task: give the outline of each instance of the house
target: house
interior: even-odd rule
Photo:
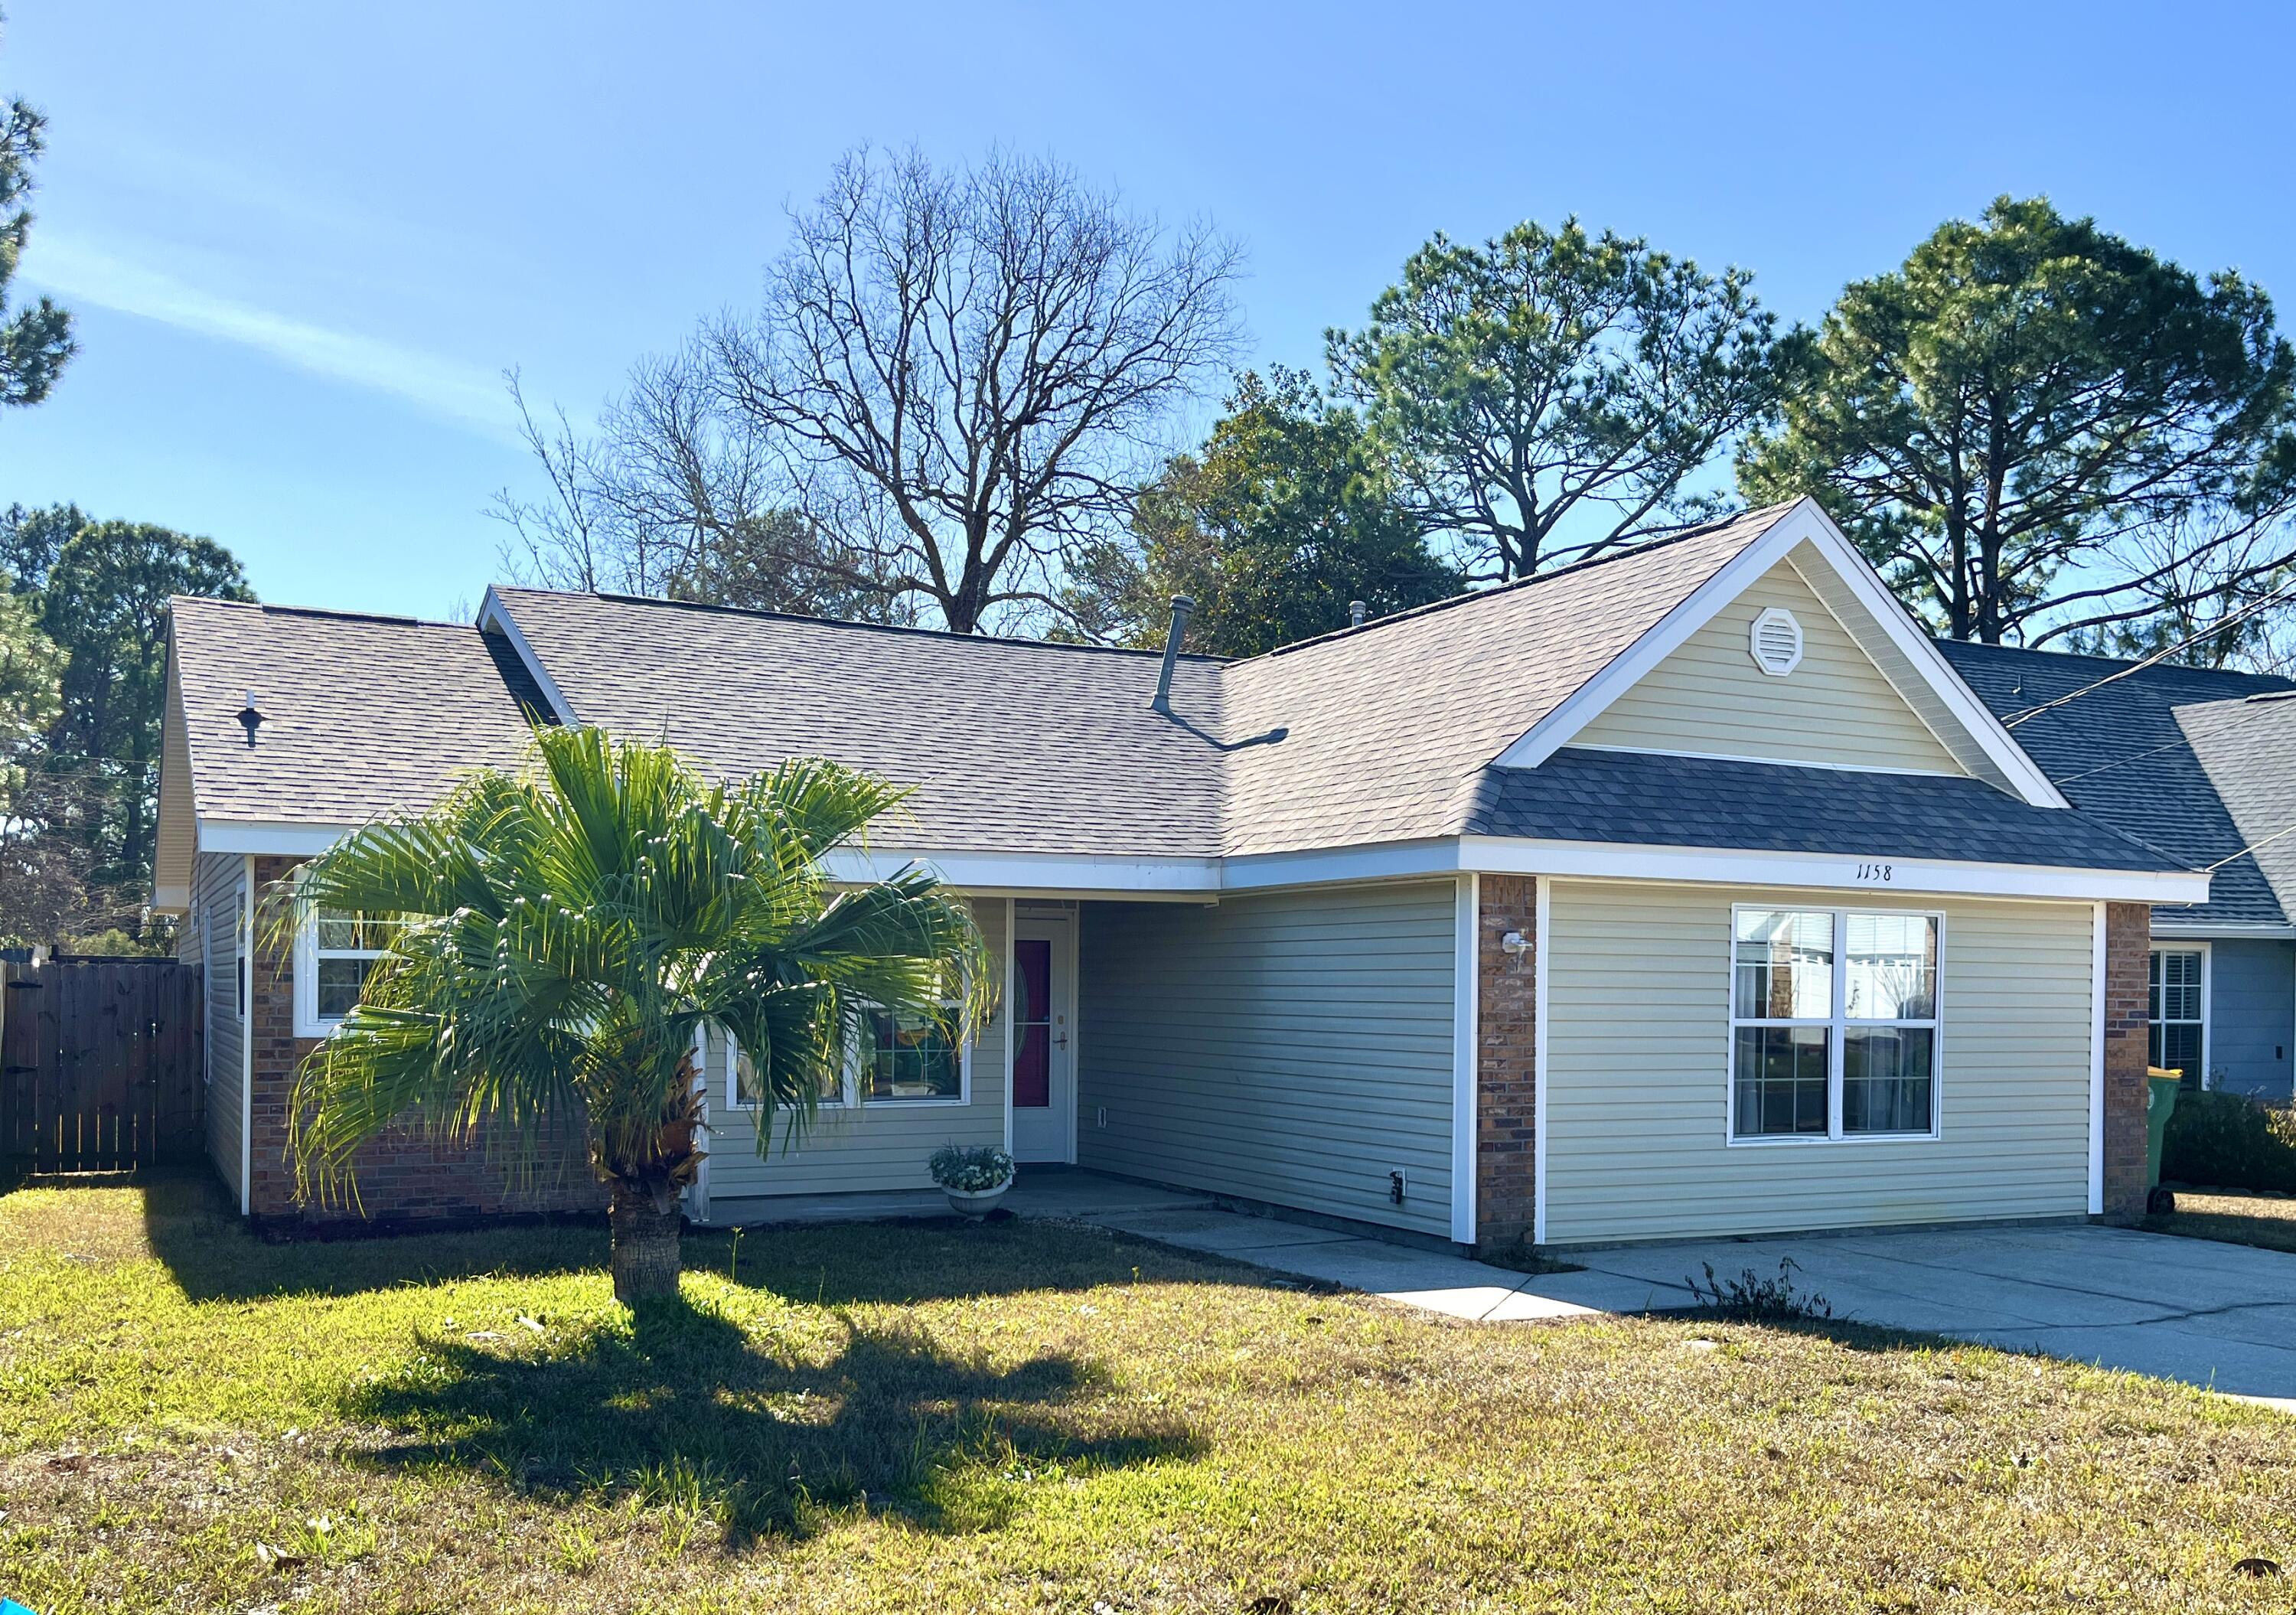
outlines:
[[[2288,1102],[2296,1049],[2296,682],[2282,676],[2126,661],[1971,644],[1942,644],[1944,655],[2077,808],[2182,862],[2212,871],[2208,903],[2155,910],[2150,958],[2151,1060],[2185,1072],[2187,1084]]]
[[[203,601],[176,603],[155,895],[210,973],[209,1139],[218,1170],[253,1217],[299,1216],[281,1152],[293,1063],[355,997],[368,935],[346,917],[281,939],[259,922],[265,887],[369,817],[423,805],[465,767],[516,763],[530,718],[665,737],[707,770],[739,776],[793,755],[825,754],[914,785],[906,813],[835,865],[850,880],[924,859],[965,894],[1004,972],[997,1019],[964,1049],[886,1023],[803,1148],[759,1155],[737,1049],[708,1048],[710,1158],[689,1208],[699,1221],[735,1219],[775,1195],[914,1188],[939,1143],[1007,1144],[1023,1162],[1064,1162],[1425,1242],[1489,1248],[1997,1218],[2130,1217],[2142,1208],[2147,967],[2153,914],[2209,902],[2207,873],[2071,802],[1812,503],[1804,500],[1239,661],[878,627],[627,597],[495,588],[471,627]],[[361,1183],[371,1214],[408,1218],[583,1201],[586,1183],[512,1191],[462,1152],[408,1138],[379,1145]]]

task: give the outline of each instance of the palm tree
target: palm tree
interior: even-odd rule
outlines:
[[[981,942],[964,907],[920,868],[868,885],[832,892],[821,863],[830,848],[855,840],[905,793],[884,781],[822,760],[794,761],[741,783],[710,785],[666,747],[616,741],[594,727],[537,728],[533,768],[473,776],[430,811],[367,825],[300,867],[283,922],[308,923],[319,911],[371,916],[390,944],[365,977],[358,1004],[300,1069],[291,1119],[291,1148],[305,1193],[354,1199],[359,1146],[394,1124],[517,1142],[512,1171],[530,1171],[545,1127],[582,1118],[594,1172],[611,1187],[611,1274],[622,1302],[674,1293],[678,1279],[679,1196],[704,1154],[695,1049],[705,1028],[731,1033],[756,1067],[758,1151],[767,1151],[781,1111],[784,1146],[802,1135],[824,1091],[833,1092],[872,1010],[946,1017],[953,1038],[971,1036],[994,992]]]

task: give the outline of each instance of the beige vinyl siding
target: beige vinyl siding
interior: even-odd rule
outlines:
[[[178,939],[177,956],[189,964],[204,964],[206,1067],[204,1098],[206,1139],[209,1154],[231,1192],[235,1208],[241,1190],[243,1062],[238,945],[244,898],[244,859],[238,854],[201,853],[192,865],[192,908]]]
[[[1791,558],[1782,561],[1639,680],[1576,736],[1571,743],[1752,758],[1812,764],[1901,768],[1957,774],[1966,773],[1794,569]],[[1804,631],[1804,657],[1793,672],[1781,678],[1762,672],[1750,655],[1750,630],[1758,613],[1775,605],[1792,611]]]
[[[2085,904],[1919,898],[1866,890],[1825,894],[1639,883],[1556,882],[1550,898],[1546,1057],[1546,1237],[1553,1244],[1877,1225],[2082,1215],[2087,1209],[2090,1102],[2093,909]],[[1728,1144],[1732,903],[1941,911],[1939,1137]]]
[[[1007,1070],[1002,1002],[970,1052],[970,1103],[881,1101],[821,1111],[810,1134],[794,1152],[784,1149],[782,1121],[776,1121],[769,1155],[759,1157],[755,1111],[730,1109],[726,1103],[726,1052],[723,1037],[712,1038],[709,1056],[711,1128],[709,1194],[712,1206],[727,1200],[768,1195],[931,1188],[927,1160],[943,1143],[1002,1146],[1004,1137],[1004,1099]],[[973,913],[991,957],[1002,963],[1008,951],[1006,900],[993,898],[974,901]]]
[[[1080,942],[1078,1164],[1088,1168],[1448,1237],[1450,1221],[1456,887],[1448,881],[1238,897],[1215,906],[1086,903]],[[1401,1208],[1389,1201],[1389,1174],[1406,1171],[1408,1196]]]

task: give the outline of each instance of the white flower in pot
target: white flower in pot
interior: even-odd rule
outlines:
[[[991,1147],[967,1147],[952,1144],[943,1145],[929,1160],[929,1169],[936,1184],[941,1187],[953,1210],[974,1218],[987,1216],[1010,1187],[1015,1174],[1015,1161],[1004,1149]]]

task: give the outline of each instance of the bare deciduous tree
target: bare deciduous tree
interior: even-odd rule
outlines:
[[[768,273],[764,304],[753,316],[710,323],[691,357],[707,364],[727,433],[768,450],[797,505],[858,553],[864,574],[892,599],[930,602],[950,629],[976,632],[991,618],[1058,616],[1058,587],[1067,558],[1128,517],[1135,490],[1160,461],[1159,436],[1175,406],[1223,373],[1237,346],[1236,246],[1201,223],[1168,232],[1053,161],[996,155],[972,168],[940,170],[914,151],[881,159],[864,148],[843,158],[815,208],[792,217],[792,244]]]

